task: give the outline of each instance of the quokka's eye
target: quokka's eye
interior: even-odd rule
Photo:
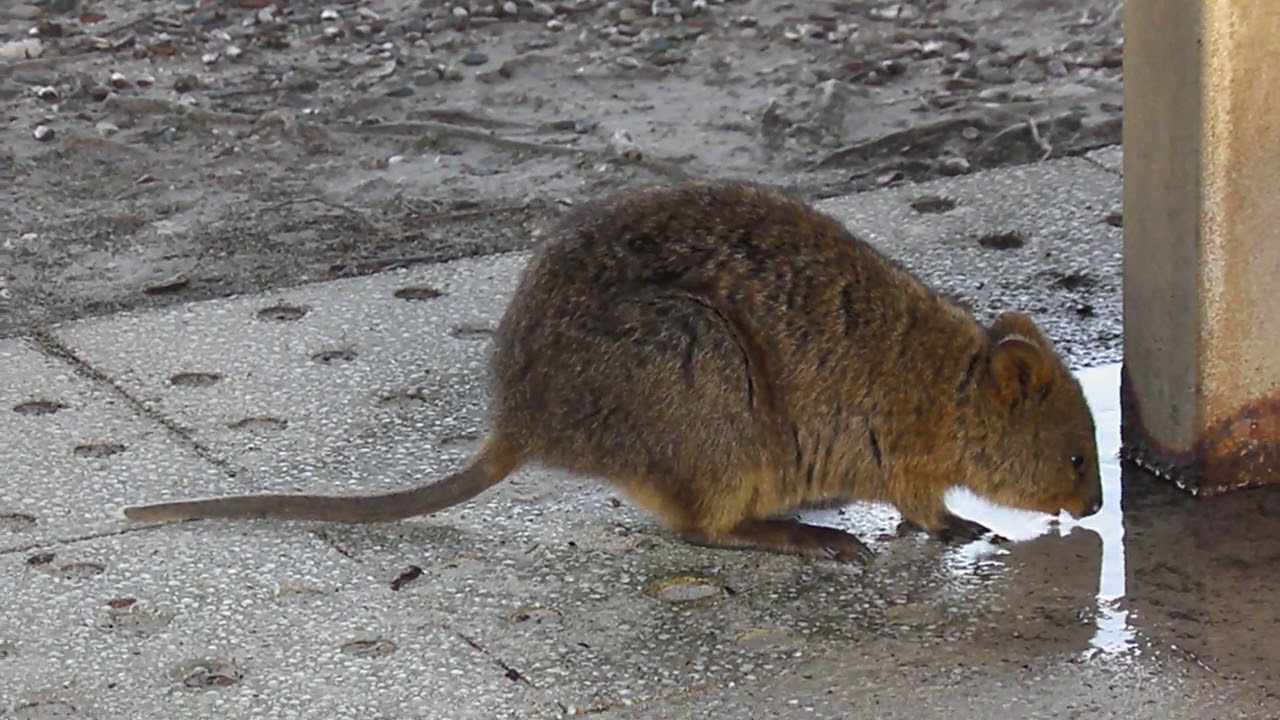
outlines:
[[[1085,461],[1083,456],[1079,455],[1073,455],[1070,459],[1072,466],[1075,471],[1080,472],[1084,469],[1084,465]]]

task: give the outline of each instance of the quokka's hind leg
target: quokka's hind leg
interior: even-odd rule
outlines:
[[[774,519],[753,519],[742,521],[727,531],[710,533],[698,530],[686,530],[682,534],[687,541],[697,545],[729,549],[754,550],[835,560],[867,566],[874,560],[874,552],[856,536],[841,529],[807,524],[796,520]]]

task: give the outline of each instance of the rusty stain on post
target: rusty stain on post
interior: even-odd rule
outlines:
[[[1280,170],[1280,42],[1280,3],[1270,0],[1125,0],[1125,234],[1125,364],[1122,386],[1124,454],[1197,493],[1210,494],[1233,488],[1280,482],[1280,288]]]

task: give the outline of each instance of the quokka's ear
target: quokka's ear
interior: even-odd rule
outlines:
[[[989,329],[990,346],[989,377],[991,391],[1001,403],[1010,406],[1021,401],[1047,393],[1056,379],[1057,369],[1052,352],[1045,344],[1043,337],[1030,318],[1020,313],[1006,312],[999,316]]]

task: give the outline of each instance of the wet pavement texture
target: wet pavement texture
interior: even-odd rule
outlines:
[[[953,546],[896,534],[894,511],[864,504],[809,515],[859,532],[879,554],[870,571],[800,558],[699,548],[680,541],[611,490],[593,481],[528,468],[469,503],[426,518],[370,527],[285,522],[207,521],[170,526],[134,526],[117,517],[125,504],[196,494],[274,490],[370,491],[438,477],[460,464],[482,429],[487,341],[527,254],[497,255],[235,298],[70,323],[0,343],[0,598],[0,717],[557,717],[987,717],[1268,718],[1280,715],[1274,638],[1280,495],[1267,489],[1196,501],[1118,463],[1119,229],[1104,219],[1119,203],[1119,177],[1091,159],[1076,159],[831,200],[822,207],[985,315],[1007,304],[1027,304],[1067,349],[1097,412],[1106,496],[1102,513],[1077,523],[994,509],[958,493],[953,506],[1016,540]],[[1019,247],[989,247],[978,238],[1017,233]],[[1057,281],[1084,272],[1093,284]]]

